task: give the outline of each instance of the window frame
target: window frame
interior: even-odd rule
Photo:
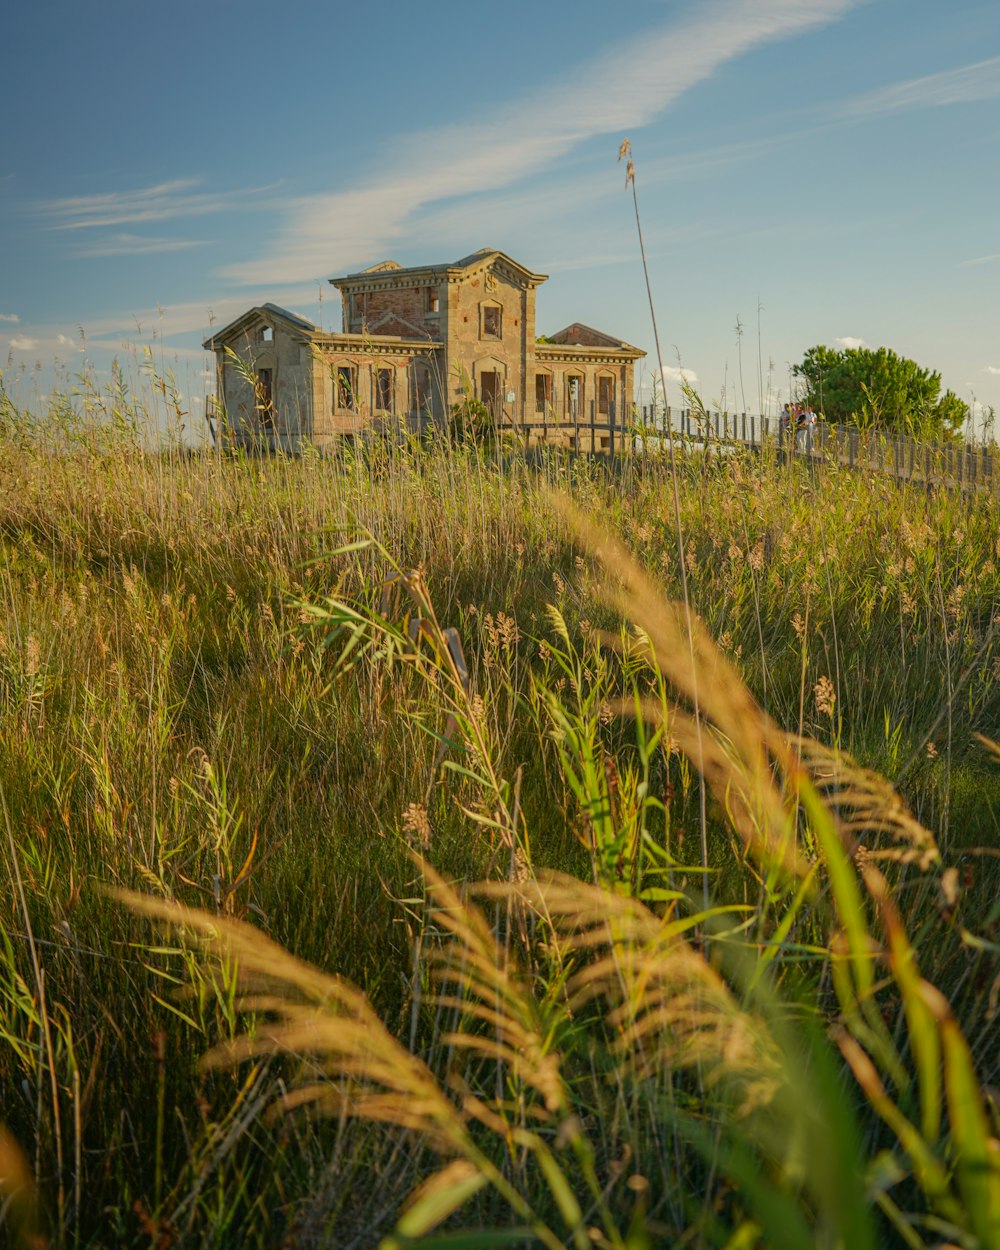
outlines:
[[[376,366],[374,371],[375,395],[375,402],[373,406],[378,410],[391,413],[395,413],[395,392],[396,386],[395,369],[391,367],[384,367]],[[383,380],[387,381],[387,386],[383,390]],[[384,398],[387,402],[383,403]]]
[[[269,430],[274,428],[273,373],[272,366],[258,367],[255,372],[254,395],[254,407],[259,426],[263,430]]]
[[[535,415],[545,415],[552,410],[553,374],[548,371],[537,371],[535,377]],[[542,386],[541,404],[540,402],[539,387],[540,382]]]
[[[494,302],[485,302],[480,305],[480,338],[498,341],[503,338],[503,308],[501,304]],[[496,332],[487,329],[487,318],[489,314],[491,321],[495,314],[496,326]]]
[[[606,416],[610,419],[616,400],[616,378],[614,374],[605,372],[597,375],[596,386],[597,390],[596,399],[596,408],[598,416]],[[608,404],[606,408],[602,408],[602,385],[609,387]]]
[[[338,364],[333,366],[333,411],[358,411],[358,370],[356,365],[346,364]],[[349,402],[342,402],[346,395]],[[346,376],[347,386],[343,385]]]
[[[570,373],[565,376],[565,412],[568,420],[578,421],[583,417],[584,411],[585,377],[582,373]],[[573,384],[576,383],[576,401],[575,410],[572,402]]]

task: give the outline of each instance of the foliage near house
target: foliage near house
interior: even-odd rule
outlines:
[[[941,393],[941,375],[895,353],[892,349],[860,347],[835,350],[822,344],[809,349],[793,372],[805,382],[809,401],[829,421],[890,429],[913,436],[935,438],[959,432],[969,415],[968,405],[950,390]]]

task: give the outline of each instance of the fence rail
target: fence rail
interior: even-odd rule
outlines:
[[[898,480],[927,485],[944,484],[994,492],[997,467],[993,447],[952,440],[941,442],[923,441],[885,431],[862,431],[856,427],[821,423],[799,430],[783,426],[778,418],[746,413],[696,413],[688,408],[668,413],[674,438],[679,448],[724,454],[730,449],[745,448],[774,455],[783,462],[798,459],[816,463],[835,463],[848,468],[877,472]],[[550,421],[543,415],[535,422],[503,426],[519,435],[527,445],[560,447],[584,454],[654,456],[666,449],[669,435],[661,414],[643,407],[627,422],[617,420],[613,405],[607,413],[597,413],[592,401],[588,415],[580,420]]]

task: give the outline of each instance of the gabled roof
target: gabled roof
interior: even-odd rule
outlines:
[[[367,281],[410,280],[415,284],[418,279],[457,277],[468,271],[488,265],[498,260],[524,278],[528,285],[536,286],[547,280],[547,276],[530,270],[499,249],[485,247],[455,261],[423,266],[404,267],[393,261],[384,261],[367,269],[329,280],[335,287],[364,285]]]
[[[579,322],[575,322],[561,330],[547,337],[548,342],[556,345],[602,347],[617,349],[635,350],[626,342]]]
[[[274,304],[268,302],[250,309],[228,325],[215,331],[203,344],[205,350],[216,350],[216,345],[240,335],[249,326],[259,321],[282,320],[297,330],[310,334],[320,333],[319,327],[291,312]]]

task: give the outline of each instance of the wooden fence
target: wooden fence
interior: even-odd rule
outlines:
[[[855,427],[818,422],[815,426],[797,430],[783,426],[778,418],[742,413],[698,413],[686,408],[669,413],[676,448],[720,454],[741,447],[773,455],[783,462],[795,459],[828,463],[889,475],[897,480],[930,485],[945,484],[994,491],[996,463],[993,447],[954,440],[930,443],[885,431],[863,431]],[[656,456],[667,450],[668,436],[661,412],[654,421],[650,408],[638,408],[629,422],[618,421],[613,406],[607,414],[597,414],[593,403],[583,420],[551,421],[544,419],[508,428],[517,432],[528,447],[560,447],[583,454]]]

